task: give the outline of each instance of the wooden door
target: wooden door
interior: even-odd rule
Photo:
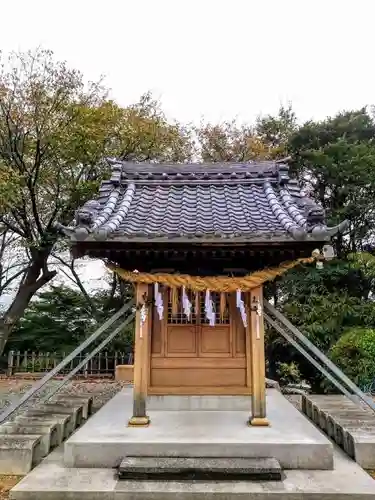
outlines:
[[[199,306],[196,311],[193,302],[193,314],[189,321],[183,313],[181,302],[178,306],[178,313],[173,316],[171,302],[166,295],[165,302],[168,307],[163,322],[154,314],[153,322],[150,384],[149,393],[159,394],[246,394],[250,392],[248,361],[246,357],[246,331],[242,324],[238,323],[239,315],[232,296],[225,314],[221,319],[219,310],[220,298],[219,294],[212,294],[216,312],[216,319],[215,326],[209,325],[204,313],[204,297],[202,293],[199,299]]]

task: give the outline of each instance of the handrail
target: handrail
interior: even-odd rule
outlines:
[[[125,321],[120,325],[109,335],[90,353],[68,374],[64,378],[52,392],[50,392],[44,400],[44,402],[48,401],[51,397],[61,390],[62,387],[80,370],[99,352],[116,336],[120,333],[123,328],[134,318],[134,314],[127,317]]]
[[[124,314],[126,313],[133,304],[133,300],[130,300],[118,311],[102,325],[63,360],[55,367],[43,377],[33,385],[33,387],[22,396],[19,400],[9,407],[2,413],[0,415],[0,424],[4,422],[8,418],[33,396],[33,395],[39,391],[61,370],[94,341]]]
[[[375,402],[371,399],[355,384],[322,352],[308,339],[282,314],[266,300],[264,300],[264,308],[269,312],[279,321],[313,353],[326,367],[330,369],[340,382],[344,384],[361,400],[372,410],[375,412]],[[358,404],[357,399],[356,402]]]

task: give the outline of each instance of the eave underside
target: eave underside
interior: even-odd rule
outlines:
[[[316,242],[306,242],[302,245],[281,244],[257,245],[248,246],[241,244],[228,246],[174,243],[173,245],[148,243],[138,244],[127,244],[113,243],[109,246],[95,242],[90,243],[86,242],[85,245],[77,244],[72,246],[72,253],[76,258],[87,256],[93,259],[98,259],[113,263],[127,270],[132,270],[136,269],[141,272],[155,272],[160,270],[198,275],[211,275],[245,274],[252,271],[278,265],[282,262],[310,256],[312,252],[317,246]]]

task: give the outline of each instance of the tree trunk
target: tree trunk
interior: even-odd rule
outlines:
[[[33,256],[30,265],[26,271],[24,278],[11,304],[0,321],[0,356],[4,353],[5,346],[14,327],[25,311],[29,304],[31,299],[40,288],[52,280],[58,272],[48,270],[47,261],[51,251],[50,247],[35,252]]]

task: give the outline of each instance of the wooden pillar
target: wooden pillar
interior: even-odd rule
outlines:
[[[146,412],[146,402],[148,386],[149,368],[149,352],[151,329],[152,318],[151,314],[152,310],[149,304],[150,295],[148,285],[139,282],[136,286],[136,307],[135,342],[134,365],[133,407],[133,415],[129,421],[129,426],[148,426],[150,422]],[[142,312],[143,305],[145,308]],[[144,311],[146,314],[144,318]]]
[[[268,426],[269,424],[266,413],[266,389],[265,366],[264,328],[263,315],[263,300],[262,287],[257,287],[248,294],[249,306],[249,311],[250,317],[248,323],[248,334],[250,341],[251,362],[252,414],[249,420],[249,425],[256,426]]]

